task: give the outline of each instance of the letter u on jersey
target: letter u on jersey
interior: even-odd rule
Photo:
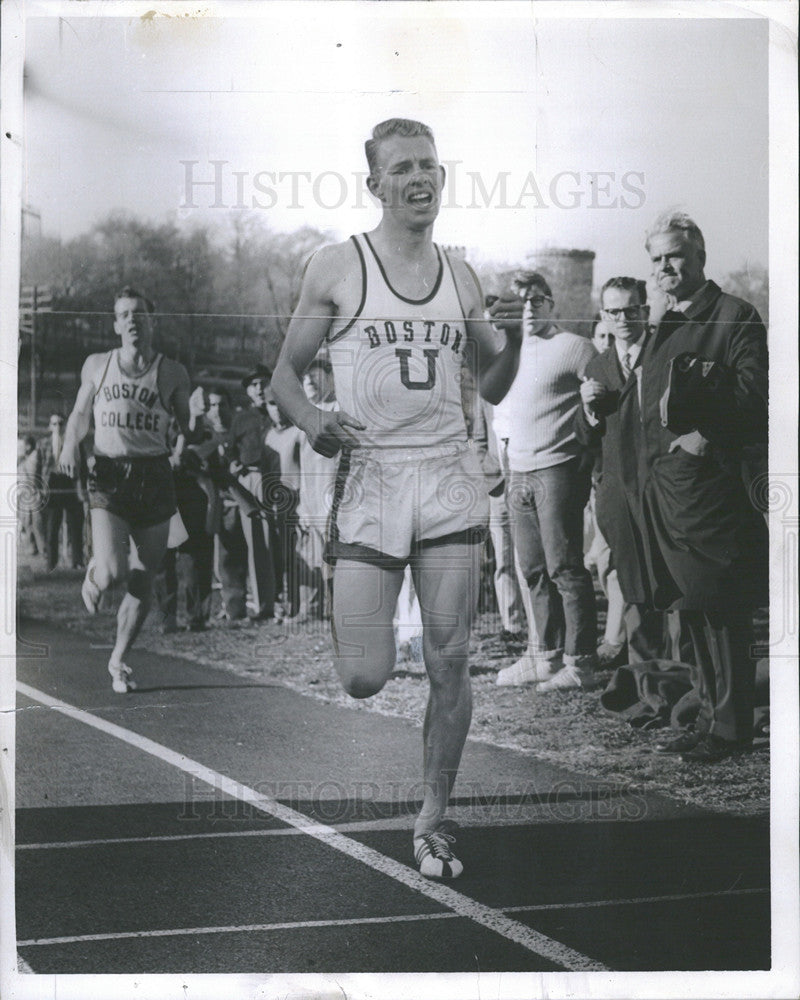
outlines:
[[[438,354],[438,349],[426,349],[422,352],[427,362],[427,377],[426,381],[412,380],[410,376],[409,361],[412,353],[410,349],[396,348],[395,353],[400,362],[400,375],[403,386],[412,390],[429,390],[434,387],[436,380],[436,361]]]

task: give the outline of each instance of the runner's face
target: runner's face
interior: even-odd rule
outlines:
[[[122,341],[122,346],[137,349],[148,348],[152,341],[153,326],[151,314],[147,310],[145,302],[139,298],[122,297],[116,301],[114,306],[115,316],[114,327],[115,331]]]
[[[398,217],[413,229],[421,229],[431,225],[438,215],[444,178],[444,170],[439,163],[434,145],[425,137],[391,136],[381,142],[378,148],[377,176],[370,178],[370,191],[380,199],[386,211]]]

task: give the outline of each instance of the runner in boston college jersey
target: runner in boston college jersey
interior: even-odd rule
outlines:
[[[163,356],[156,353],[141,373],[122,371],[119,347],[107,353],[107,363],[94,396],[93,409],[95,428],[94,441],[95,453],[113,458],[163,455],[167,447],[167,434],[170,414],[161,397],[158,381]]]
[[[513,380],[519,355],[520,299],[501,298],[492,309],[492,323],[507,328],[505,337],[483,319],[483,299],[476,277],[462,260],[450,258],[431,238],[445,180],[430,128],[417,122],[396,118],[376,126],[365,148],[370,169],[367,187],[381,205],[382,219],[375,230],[319,251],[308,264],[298,305],[273,376],[272,389],[278,403],[322,455],[341,453],[335,496],[329,559],[335,562],[332,625],[336,666],[345,689],[356,698],[368,697],[382,689],[396,662],[392,620],[406,565],[410,564],[423,616],[423,654],[431,685],[424,730],[424,792],[422,809],[414,824],[414,855],[422,875],[453,878],[463,870],[451,847],[454,837],[442,823],[470,724],[471,694],[466,653],[477,594],[480,548],[488,514],[481,476],[467,449],[459,376],[466,358],[477,370],[481,395],[496,404]],[[324,411],[310,404],[302,389],[301,375],[323,346],[331,358],[339,412]]]
[[[106,353],[90,355],[84,364],[77,399],[67,425],[60,465],[70,476],[77,467],[80,443],[94,421],[94,463],[89,479],[93,555],[81,591],[88,612],[96,612],[102,593],[118,581],[127,581],[127,590],[118,612],[116,641],[108,665],[114,690],[123,694],[135,686],[124,660],[149,610],[153,579],[160,567],[167,547],[170,519],[177,509],[167,441],[170,420],[173,416],[190,443],[200,438],[204,404],[201,388],[190,397],[189,377],[182,365],[153,351],[152,303],[136,290],[125,287],[115,299],[115,328],[122,345]]]

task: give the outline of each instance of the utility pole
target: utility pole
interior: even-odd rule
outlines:
[[[36,368],[36,323],[38,287],[34,285],[32,291],[31,331],[30,338],[30,414],[29,421],[31,433],[35,430],[37,410],[37,396],[36,391],[37,387]]]
[[[52,289],[46,286],[22,286],[20,297],[20,306],[19,311],[20,317],[20,334],[27,334],[29,338],[30,351],[29,366],[30,390],[29,417],[30,431],[35,429],[37,410],[37,397],[38,383],[36,329],[38,314],[52,311]]]

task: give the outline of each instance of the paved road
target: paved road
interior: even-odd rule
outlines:
[[[16,937],[21,958],[36,973],[250,973],[766,969],[770,965],[769,844],[767,821],[721,817],[558,769],[517,753],[471,741],[466,748],[452,816],[461,824],[458,843],[466,873],[445,885],[420,878],[412,866],[410,830],[419,795],[420,731],[407,722],[323,703],[286,690],[178,659],[136,651],[131,659],[141,689],[124,697],[112,694],[105,669],[108,650],[92,648],[84,636],[24,620],[18,665]]]

